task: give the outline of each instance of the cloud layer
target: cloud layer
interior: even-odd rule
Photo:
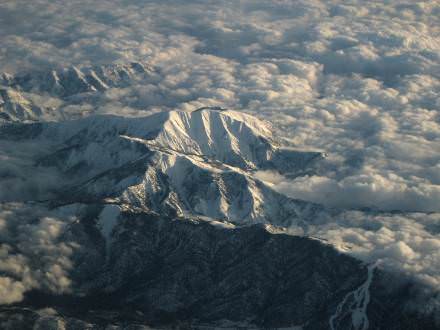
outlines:
[[[1,203],[0,221],[0,304],[7,304],[21,301],[25,292],[34,289],[41,289],[47,292],[60,293],[69,292],[71,283],[68,273],[72,266],[70,257],[78,246],[60,239],[70,218],[53,217],[46,211],[35,205],[27,205],[19,203]]]

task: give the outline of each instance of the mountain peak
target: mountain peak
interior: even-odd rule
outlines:
[[[165,147],[187,154],[194,154],[218,160],[227,164],[243,168],[255,168],[263,161],[268,159],[276,147],[268,124],[242,112],[204,108],[194,112],[174,111],[168,112],[168,117],[164,122],[157,135],[154,139],[154,143],[160,146]]]
[[[57,97],[66,98],[80,94],[87,93],[91,93],[99,91],[103,91],[111,87],[124,87],[135,81],[142,81],[151,79],[154,74],[154,70],[145,63],[138,62],[134,62],[129,64],[115,64],[99,66],[83,67],[70,66],[54,70],[42,70],[21,74],[12,75],[5,73],[1,74],[0,84],[20,91],[44,93]]]
[[[42,109],[38,107],[33,105],[30,101],[23,97],[22,94],[15,90],[8,88],[2,88],[0,91],[0,120],[13,121],[19,121],[34,120],[39,117],[42,113]]]

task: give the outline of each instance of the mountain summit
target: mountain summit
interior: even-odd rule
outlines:
[[[270,125],[249,115],[234,111],[205,108],[193,112],[175,111],[158,113],[147,117],[131,118],[112,116],[94,116],[79,120],[54,123],[28,124],[10,124],[5,126],[4,131],[9,139],[17,139],[29,136],[42,145],[51,145],[45,150],[56,150],[45,154],[39,154],[35,161],[40,167],[55,167],[68,178],[69,184],[61,188],[54,203],[59,204],[92,201],[103,203],[116,203],[129,207],[169,214],[203,216],[235,223],[251,223],[260,222],[279,225],[296,223],[318,215],[321,209],[318,205],[291,199],[279,194],[252,175],[253,171],[270,169],[292,176],[313,170],[316,163],[323,157],[322,153],[297,151],[280,147],[271,133]]]

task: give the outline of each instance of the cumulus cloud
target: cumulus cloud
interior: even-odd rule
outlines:
[[[7,304],[21,301],[25,293],[32,289],[41,289],[45,291],[59,294],[70,291],[71,285],[69,274],[72,264],[70,257],[78,245],[60,239],[65,227],[72,219],[51,217],[49,212],[37,206],[30,206],[25,204],[11,203],[5,204],[1,204],[0,221],[0,304]]]
[[[256,172],[256,177],[271,184],[274,189],[294,198],[307,200],[333,207],[345,209],[356,208],[369,208],[373,210],[435,212],[440,212],[440,186],[425,182],[419,187],[411,185],[411,181],[407,181],[393,173],[374,173],[354,175],[343,177],[340,181],[323,176],[308,176],[300,177],[290,180],[270,171]]]
[[[21,301],[23,298],[23,294],[25,290],[25,286],[20,282],[19,281],[15,281],[8,277],[0,277],[0,294],[2,298],[1,297],[0,303],[5,304],[9,304],[15,302]]]
[[[367,262],[373,262],[377,261],[382,268],[395,271],[415,278],[438,289],[440,285],[440,277],[438,271],[440,264],[440,241],[438,224],[440,220],[440,214],[407,213],[401,214],[372,213],[368,214],[357,211],[348,211],[340,214],[333,221],[323,225],[309,227],[309,234],[327,239],[342,251],[349,253]]]

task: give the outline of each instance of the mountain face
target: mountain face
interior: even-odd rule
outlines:
[[[128,211],[115,212],[117,206],[93,204],[79,207],[82,218],[70,225],[63,237],[64,242],[74,242],[83,247],[76,254],[70,276],[74,282],[74,291],[69,294],[57,295],[37,290],[29,292],[21,305],[0,307],[0,319],[7,320],[11,329],[24,326],[46,328],[103,329],[109,324],[114,324],[116,329],[146,328],[145,323],[154,328],[220,328],[241,327],[250,328],[353,329],[375,328],[396,329],[435,329],[435,320],[418,315],[405,303],[410,288],[403,285],[389,286],[393,279],[378,269],[368,268],[355,259],[338,253],[331,247],[309,238],[287,235],[270,226],[258,225],[240,227],[210,221],[161,216],[153,213]],[[112,230],[103,230],[103,226],[116,217]],[[102,232],[111,233],[111,245],[104,239]]]
[[[4,85],[17,90],[29,92],[36,92],[64,98],[72,97],[79,94],[103,91],[112,87],[122,87],[130,85],[135,81],[144,81],[148,79],[152,76],[154,71],[151,67],[144,63],[139,62],[135,62],[127,65],[113,65],[84,68],[78,68],[74,66],[57,70],[49,70],[15,75],[3,74],[0,79],[0,82]]]
[[[23,97],[20,93],[11,89],[0,89],[0,121],[28,121],[35,120],[42,116],[43,116],[44,110],[37,106],[33,104],[28,100]]]
[[[194,112],[175,111],[155,114],[144,118],[128,118],[109,116],[90,117],[82,120],[57,123],[35,124],[13,124],[5,127],[7,138],[15,140],[27,135],[43,144],[50,140],[54,152],[39,156],[36,162],[40,167],[55,166],[74,183],[58,193],[56,204],[95,201],[116,203],[160,213],[184,215],[193,214],[240,223],[267,223],[287,225],[320,216],[323,208],[314,204],[288,198],[276,192],[249,174],[252,170],[271,169],[292,175],[312,171],[314,165],[324,156],[317,152],[301,152],[280,148],[275,143],[267,125],[247,115],[236,112],[211,109],[202,109]]]
[[[51,138],[61,136],[64,140],[59,142],[68,148],[76,145],[89,149],[91,144],[98,144],[105,147],[101,152],[108,154],[120,152],[121,144],[109,148],[109,144],[116,142],[144,146],[155,151],[180,154],[212,162],[233,166],[245,170],[268,169],[277,169],[284,173],[290,171],[302,171],[310,163],[322,158],[322,153],[313,152],[298,152],[280,148],[273,139],[270,129],[266,124],[248,115],[232,111],[209,109],[201,109],[193,112],[175,111],[159,113],[143,118],[129,118],[110,116],[96,116],[77,121],[49,124],[43,126],[42,137]],[[87,154],[78,152],[77,159],[70,158],[74,161],[91,163],[96,161],[95,157],[87,158]]]
[[[118,89],[123,89],[129,86],[148,85],[157,81],[157,75],[154,69],[145,63],[138,62],[121,65],[116,64],[112,65],[78,68],[74,66],[55,70],[44,70],[14,75],[4,73],[0,75],[0,121],[13,122],[34,121],[55,121],[81,117],[91,112],[100,104],[105,104],[106,92]]]
[[[294,235],[287,229],[292,226],[305,229],[338,216],[338,212],[313,203],[287,197],[256,178],[255,171],[270,170],[291,177],[313,173],[325,155],[319,152],[298,151],[281,145],[273,135],[270,125],[244,113],[218,108],[202,108],[192,112],[174,111],[156,113],[145,117],[131,118],[110,115],[66,116],[62,109],[39,107],[25,97],[38,92],[71,105],[115,87],[154,80],[154,70],[141,63],[81,69],[75,68],[17,76],[3,75],[0,106],[3,122],[0,127],[0,143],[5,149],[0,156],[5,160],[14,159],[14,166],[20,166],[24,176],[32,168],[29,176],[53,173],[58,181],[35,193],[35,198],[23,198],[10,209],[30,209],[24,216],[8,210],[4,226],[9,234],[17,231],[14,221],[28,221],[28,225],[59,218],[63,221],[62,229],[49,228],[55,235],[52,243],[70,247],[65,273],[70,285],[62,291],[29,279],[23,300],[0,307],[0,329],[83,329],[216,328],[370,329],[435,329],[437,325],[434,313],[422,313],[412,306],[411,294],[419,288],[413,283],[405,282],[375,265],[366,265],[316,238]],[[48,276],[34,259],[26,270],[41,277]],[[25,243],[9,238],[10,250],[19,255]],[[0,180],[17,175],[12,171],[4,171]],[[0,275],[9,275],[12,270],[0,265]],[[49,254],[58,249],[51,246],[44,251]],[[39,237],[45,244],[49,239]]]

